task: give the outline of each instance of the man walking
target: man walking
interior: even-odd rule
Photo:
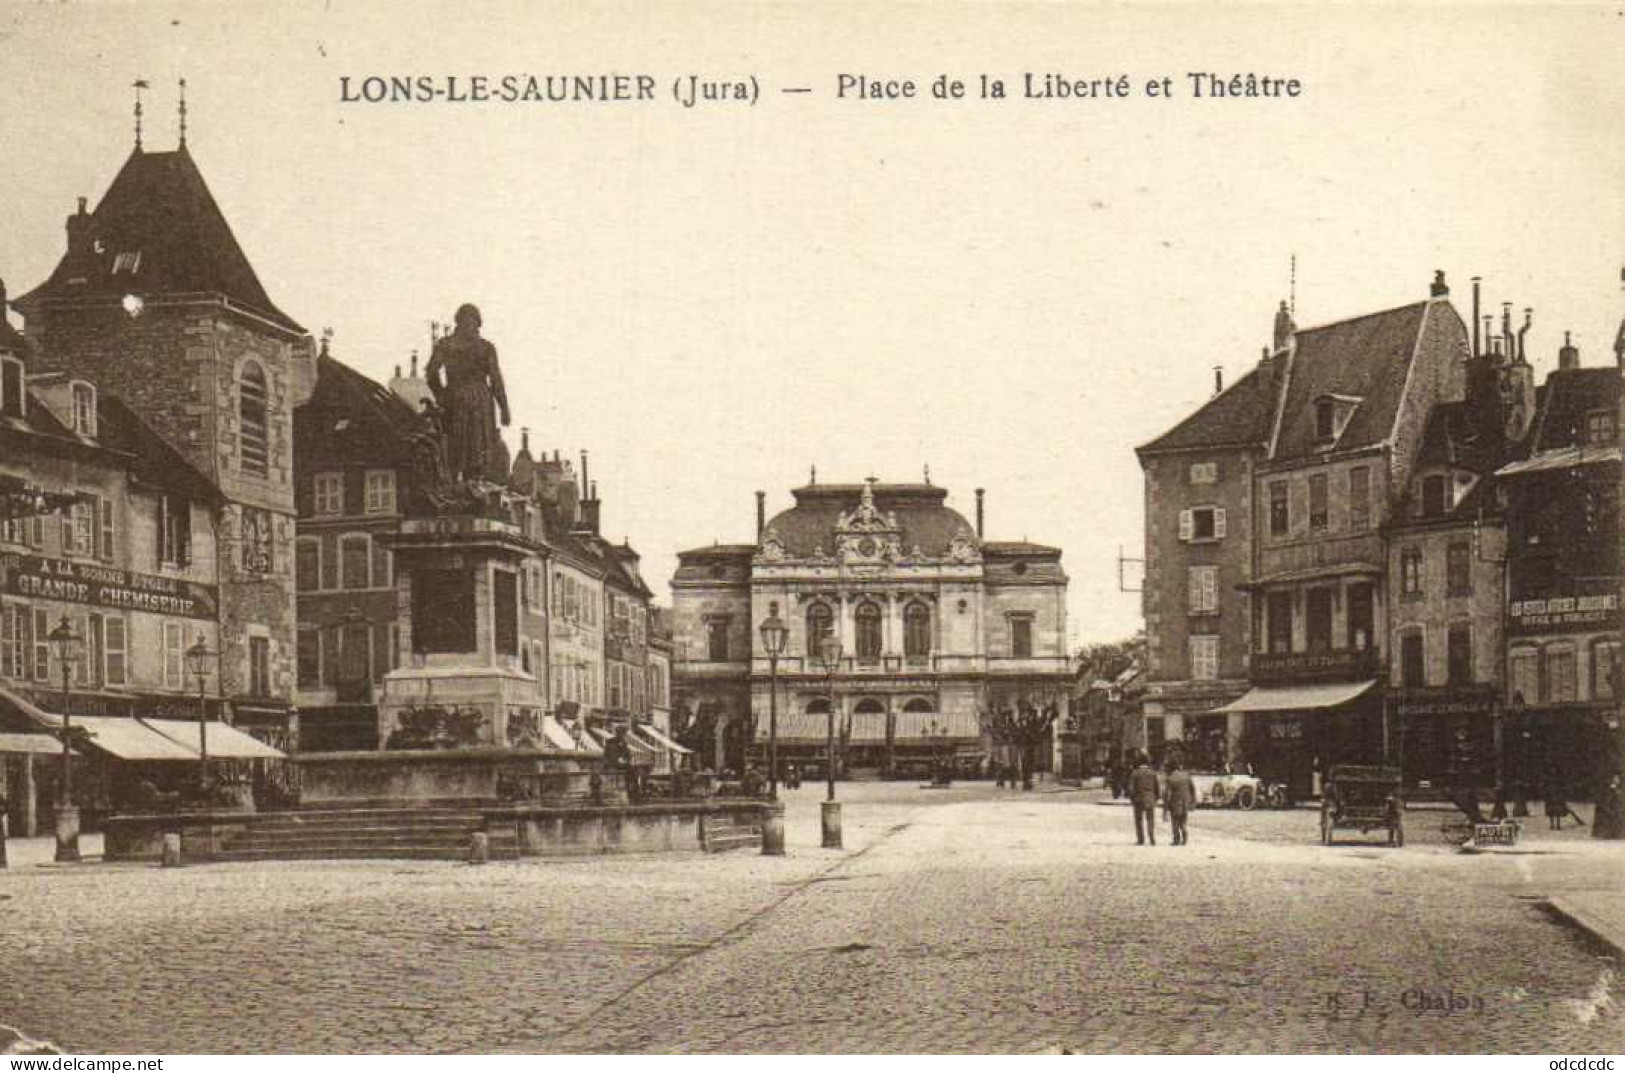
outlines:
[[[1188,844],[1187,817],[1189,812],[1195,805],[1196,794],[1193,780],[1177,756],[1171,762],[1165,786],[1164,799],[1171,825],[1174,846]]]
[[[1128,777],[1128,791],[1134,815],[1137,844],[1155,844],[1155,811],[1158,799],[1159,783],[1158,777],[1145,753],[1140,751],[1136,758],[1136,765]]]

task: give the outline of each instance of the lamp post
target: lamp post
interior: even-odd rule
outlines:
[[[1511,725],[1516,731],[1520,741],[1518,757],[1514,799],[1513,817],[1524,818],[1529,815],[1528,808],[1529,757],[1531,736],[1526,705],[1522,692],[1514,693],[1509,712]]]
[[[770,606],[769,615],[760,626],[760,636],[769,661],[769,731],[768,752],[770,809],[763,827],[762,854],[776,856],[784,854],[784,836],[782,812],[778,808],[778,786],[779,770],[777,748],[777,719],[776,686],[777,662],[785,647],[788,629],[778,614],[778,604],[774,601]]]
[[[72,769],[70,761],[71,717],[69,713],[70,693],[70,668],[79,657],[83,639],[72,630],[65,615],[46,637],[61,669],[62,699],[61,709],[62,759],[56,811],[56,838],[55,861],[72,862],[80,860],[79,842],[80,816],[72,796]]]
[[[207,721],[205,683],[208,661],[215,655],[207,648],[203,635],[199,634],[197,641],[185,651],[185,657],[188,670],[197,681],[199,701],[198,718],[199,750],[199,787],[207,805],[208,784]]]
[[[835,780],[835,675],[841,661],[841,647],[839,639],[832,635],[824,637],[819,650],[819,659],[827,677],[827,797],[821,806],[822,834],[822,847],[838,849],[842,847],[840,804],[836,801]]]

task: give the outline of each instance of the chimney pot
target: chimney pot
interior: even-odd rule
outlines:
[[[393,375],[395,379],[401,379],[401,366],[397,363],[394,367]]]
[[[528,453],[529,449],[529,432],[528,427],[521,427],[521,450]]]
[[[1449,296],[1449,290],[1444,270],[1436,270],[1430,288],[1430,296],[1435,298]]]
[[[1564,343],[1559,352],[1558,369],[1563,370],[1579,369],[1581,363],[1579,349],[1572,344],[1571,334],[1568,330],[1564,332]]]
[[[756,532],[758,541],[760,541],[765,530],[765,491],[759,490],[755,492],[756,502]]]

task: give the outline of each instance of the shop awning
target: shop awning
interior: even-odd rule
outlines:
[[[282,752],[225,723],[210,721],[203,724],[209,758],[232,759],[285,759]],[[145,719],[140,721],[164,737],[186,749],[192,759],[197,757],[199,741],[199,724],[191,721],[166,719]]]
[[[74,731],[86,733],[94,747],[118,759],[148,761],[195,761],[199,758],[196,749],[183,746],[134,718],[115,716],[73,716],[70,723]],[[47,718],[60,725],[61,717],[48,713]]]
[[[1376,680],[1355,682],[1315,683],[1257,686],[1240,698],[1228,704],[1212,709],[1213,713],[1289,711],[1333,708],[1356,699],[1376,685]]]
[[[570,751],[576,751],[580,748],[572,735],[558,721],[551,717],[545,717],[542,722],[543,736],[548,745],[554,748]]]
[[[669,752],[681,755],[690,755],[692,751],[677,742],[652,725],[642,725],[637,728],[640,733],[656,746]]]
[[[62,746],[59,738],[50,734],[19,732],[0,732],[0,754],[37,754],[60,755]]]

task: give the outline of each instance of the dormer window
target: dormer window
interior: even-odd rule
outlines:
[[[1361,401],[1359,397],[1328,394],[1315,399],[1315,443],[1321,450],[1330,449],[1341,436]]]
[[[74,381],[71,385],[71,403],[72,429],[76,434],[93,439],[97,433],[97,400],[95,386],[82,381]]]
[[[141,250],[120,252],[115,257],[113,265],[113,274],[134,274],[138,272],[141,260]]]
[[[1619,444],[1616,414],[1611,410],[1598,410],[1588,413],[1586,418],[1585,441],[1587,446],[1613,446]]]
[[[1433,517],[1445,514],[1452,507],[1449,476],[1442,474],[1428,474],[1421,479],[1421,509],[1423,517]]]
[[[21,361],[9,353],[0,353],[0,415],[21,418],[26,417],[24,365]]]

